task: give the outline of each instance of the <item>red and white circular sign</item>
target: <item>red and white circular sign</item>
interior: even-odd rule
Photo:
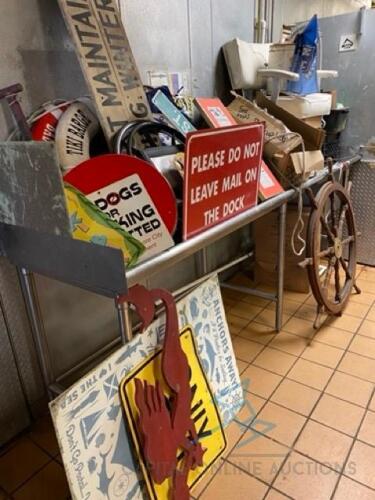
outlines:
[[[64,176],[64,180],[86,195],[102,191],[106,193],[102,202],[97,204],[102,210],[106,212],[106,204],[110,207],[117,207],[119,211],[124,207],[124,215],[126,215],[126,206],[136,194],[137,187],[135,185],[132,193],[132,184],[121,190],[121,181],[131,177],[138,176],[146,189],[170,234],[174,233],[177,223],[177,207],[175,195],[168,181],[151,165],[144,161],[134,157],[122,154],[107,154],[90,159],[75,167]],[[113,190],[109,189],[113,185]]]

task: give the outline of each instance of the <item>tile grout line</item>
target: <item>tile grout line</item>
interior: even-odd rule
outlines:
[[[301,357],[301,356],[308,346],[307,345],[300,354],[299,356],[295,356],[296,358],[294,362],[286,373],[283,377],[279,375],[281,379],[275,388],[271,393],[266,399],[266,403],[264,404],[263,408],[270,402],[272,397],[278,389],[285,379],[289,373],[294,367],[295,365]],[[250,364],[251,366],[257,358],[264,350],[273,339],[270,340],[264,347],[255,357]],[[272,489],[272,486],[278,474],[278,472],[275,477],[268,489],[265,495],[266,497]],[[282,462],[282,466],[284,465],[291,452],[290,450],[286,455],[286,459]],[[254,478],[259,480],[259,478],[246,471],[244,471]],[[228,459],[231,457],[229,453]],[[239,440],[236,445],[237,446]]]
[[[227,456],[229,456],[250,428],[251,423],[247,426],[245,426],[246,425],[240,423],[240,425],[244,425],[245,428],[244,432],[240,434],[242,435],[235,442],[233,446],[229,452]],[[215,473],[202,491],[197,498],[197,500],[201,498],[208,488],[213,481],[216,476],[223,466],[223,465],[215,472]],[[267,400],[266,399],[264,403],[261,407],[256,413],[254,417],[251,422],[255,419],[260,412],[264,407],[267,402]],[[249,326],[250,323],[254,321],[254,317],[242,328],[239,331],[235,336],[239,336],[238,333],[239,333],[248,326]],[[244,362],[248,365],[247,366],[244,370],[245,371],[248,369],[251,364],[253,360],[251,362],[243,360],[242,360],[236,356],[235,357],[239,360]],[[258,354],[259,355],[266,348],[268,344],[272,339],[270,339],[267,343],[266,345],[260,344],[258,344],[264,346]],[[227,459],[221,458],[223,462],[223,464],[226,463],[231,463],[226,460]],[[237,423],[238,426],[239,422],[234,419],[233,422]],[[266,307],[267,306],[264,306],[261,312],[263,312]],[[243,319],[248,319],[246,318],[240,318]],[[229,326],[229,330],[230,332],[230,328]],[[246,389],[245,392],[247,392]],[[252,304],[247,304],[250,305]]]
[[[58,455],[60,450],[58,448],[58,450],[55,455],[54,455],[48,451],[41,445],[35,440],[30,436],[29,437],[29,438],[35,446],[36,446],[47,455],[52,460],[54,460]]]
[[[375,388],[374,388],[371,395],[361,421],[351,445],[345,461],[344,462],[342,470],[331,496],[331,500],[333,500],[338,488],[339,484],[341,480],[342,476],[347,477],[344,473],[347,464],[356,442],[358,441],[358,436],[361,428],[365,419],[375,393]],[[375,300],[374,300],[369,310],[363,319],[357,331],[357,334],[366,320],[368,314],[370,310],[375,304]],[[350,342],[349,348],[351,344]],[[353,339],[354,341],[354,336]]]
[[[264,498],[266,497],[273,488],[273,485],[279,474],[289,457],[295,445],[310,419],[310,417],[315,410],[316,407],[320,401],[323,395],[325,390],[329,384],[336,370],[337,369],[333,369],[333,371],[326,384],[321,392],[320,396],[311,411],[308,417],[305,416],[306,420],[305,424],[303,425],[301,430],[293,443],[292,447],[289,452],[286,456],[280,468],[276,474],[267,491]],[[287,376],[291,370],[292,370],[299,359],[305,359],[301,356],[309,346],[307,345],[300,354],[299,356],[295,356],[296,359],[284,376],[278,375],[282,377],[279,383],[265,401],[265,402],[257,414],[258,415],[266,405],[270,402],[272,402],[271,399],[274,394],[278,389],[285,379],[288,379]],[[259,344],[264,346],[259,353],[255,356],[251,362],[246,361],[247,366],[248,365],[244,371],[246,371],[254,362],[272,341],[274,337],[265,344],[261,344],[255,341],[255,342]],[[353,336],[346,349],[340,349],[343,353],[341,358],[337,365],[338,366],[341,362],[343,358],[346,353],[348,348],[352,342],[356,334],[363,323],[364,318],[361,323],[357,328],[356,332],[350,332]],[[250,426],[240,437],[236,442],[236,443],[232,448],[226,459],[223,459],[223,461],[231,463],[228,459],[233,451],[246,433],[248,429],[251,429],[251,423]],[[236,335],[242,338],[239,334],[246,328],[247,328],[252,321],[256,322],[256,318],[265,310],[267,306],[264,306],[261,312],[254,318],[247,323],[244,327],[240,329]],[[207,485],[205,489],[204,489],[199,497],[206,491],[208,487],[211,483],[216,475],[216,473],[211,480]],[[305,299],[307,300],[301,304],[300,308],[298,308],[296,312],[301,308],[310,297],[311,295]],[[294,315],[290,315],[287,322],[294,317],[300,319],[296,317],[294,312]],[[259,478],[249,473],[249,475],[253,477],[259,481]],[[267,326],[270,326],[263,323],[258,323]],[[243,339],[246,340],[252,341],[249,339]],[[368,309],[370,310],[372,306]],[[240,319],[245,319],[244,317]],[[237,358],[240,360],[242,358]],[[299,385],[304,385],[303,383]],[[271,438],[265,436],[269,439]],[[325,365],[320,365],[323,366]],[[269,372],[272,373],[274,372]],[[254,418],[252,421],[253,422]],[[341,475],[339,478],[340,479]]]
[[[342,476],[347,477],[344,472],[348,462],[351,454],[356,442],[358,442],[358,436],[361,428],[365,419],[366,415],[369,410],[369,407],[371,403],[375,393],[375,388],[374,388],[365,411],[362,418],[349,450],[348,454],[345,461],[344,462],[342,470],[340,475],[333,492],[331,496],[331,500],[333,499],[338,487],[340,481],[342,477]],[[373,488],[356,481],[357,483],[361,484],[374,491],[375,491],[375,488]],[[348,478],[351,479],[353,478]]]
[[[320,389],[307,384],[302,382],[288,377],[288,375],[284,376],[281,375],[266,368],[260,367],[254,364],[254,366],[274,375],[278,376],[302,386],[319,392],[323,392],[328,395],[343,402],[348,403],[359,408],[365,409],[366,407],[348,400],[343,399],[343,398],[328,392],[326,392],[326,389]],[[367,382],[373,386],[375,385],[375,383],[353,376],[352,377],[363,382]],[[334,373],[337,372],[346,375],[351,376],[344,372],[330,368]],[[247,389],[247,392],[251,393],[255,396],[264,397],[251,391]],[[310,362],[322,367],[327,368],[326,366],[317,364],[318,363]],[[309,361],[302,358],[298,360]],[[279,403],[275,403],[280,406],[285,407]],[[291,410],[298,414],[299,414],[296,410]],[[375,413],[375,411],[371,410],[370,411]]]
[[[272,392],[268,398],[263,398],[262,396],[258,396],[265,400],[262,406],[256,414],[249,425],[244,427],[247,429],[244,431],[231,449],[231,450],[227,456],[228,457],[221,459],[225,462],[229,463],[233,466],[240,470],[243,470],[231,463],[228,459],[230,455],[244,436],[251,428],[252,423],[270,400],[270,399],[279,386],[283,381],[285,377],[278,375],[282,378],[279,383]],[[273,337],[265,344],[257,343],[263,347],[252,360],[251,362],[242,359],[237,357],[235,358],[244,362],[248,365],[244,371],[246,371],[253,363],[256,359],[268,346],[272,341],[274,337]],[[213,480],[217,473],[213,477],[201,493],[198,498],[200,498],[204,493]],[[245,473],[267,485],[269,484],[261,480],[257,477],[246,471],[244,471]],[[255,319],[249,321],[249,323],[241,329],[240,328],[240,332],[247,328],[251,322],[255,321]],[[296,355],[296,360],[290,368],[290,370],[292,369],[299,358]],[[257,323],[266,326],[270,326],[263,323]],[[250,342],[252,341],[248,339],[243,339]],[[267,490],[265,495],[269,495]],[[267,307],[265,306],[261,312]],[[239,336],[237,333],[235,336]],[[245,392],[249,392],[246,389]],[[238,423],[235,419],[233,420]],[[239,425],[244,425],[243,423]],[[290,316],[290,318],[294,316]],[[240,318],[243,319],[245,318]],[[242,338],[244,337],[239,337]],[[305,348],[303,351],[304,352]],[[272,373],[274,372],[269,372]]]
[[[263,409],[267,402],[266,400],[265,400],[261,407],[256,412],[250,423],[247,425],[234,419],[231,423],[236,423],[236,424],[244,427],[244,431],[242,432],[240,436],[235,442],[231,448],[227,456],[229,456],[231,452],[235,449],[237,445],[248,431],[249,430],[252,423]],[[222,465],[215,473],[209,482],[198,497],[197,496],[197,500],[201,497],[213,480],[219,471],[222,467]],[[220,457],[224,464],[225,463],[229,463],[226,458],[225,458]],[[234,465],[236,469],[243,470]]]
[[[335,372],[334,369],[326,384],[321,392],[320,396],[313,407],[300,431],[297,436],[293,443],[290,451],[286,456],[279,469],[272,481],[269,488],[268,493],[272,488],[282,469],[289,458],[299,438],[306,427],[309,421],[311,416],[315,410],[320,401],[332,378]],[[268,403],[281,384],[284,381],[299,359],[301,359],[303,353],[304,353],[308,346],[306,346],[296,361],[287,372],[282,380],[281,380],[279,385],[275,389],[267,400]],[[355,336],[356,333],[360,328],[364,320],[364,318],[357,330],[353,335],[351,341],[347,347],[348,349]],[[347,352],[344,350],[341,358],[337,365],[338,367]]]
[[[7,493],[7,494],[12,496],[20,490],[29,482],[35,477],[43,470],[55,460],[51,459],[49,461],[38,469],[29,477],[17,486],[11,493]]]
[[[306,346],[298,356],[295,356],[296,358],[294,362],[287,371],[285,375],[283,376],[276,374],[282,378],[275,388],[268,397],[262,408],[262,409],[270,402],[272,397],[286,378],[289,373],[294,367],[305,351],[307,349],[308,345],[306,345]],[[251,362],[249,362],[249,366],[253,365],[254,362],[258,357],[272,341],[274,339],[272,338],[265,344],[263,349],[255,356]],[[278,474],[279,473],[277,473],[274,479],[266,492],[265,497],[268,495],[272,488],[272,486]],[[284,465],[291,452],[290,450],[286,455],[286,461],[285,459],[282,463],[282,467]],[[244,433],[233,448],[232,447],[232,451],[233,451],[244,435],[246,433]],[[260,479],[255,476],[254,476],[246,471],[244,472],[247,473],[254,478],[259,480]],[[296,316],[292,315],[294,314],[290,315],[286,323],[292,318]],[[240,330],[240,332],[244,330],[250,323],[248,323],[245,327]],[[311,295],[311,294],[305,299],[308,300]],[[282,332],[279,332],[274,335],[277,335],[281,333]],[[300,305],[303,306],[304,302]],[[285,325],[284,323],[282,327],[286,326]],[[306,419],[305,425],[306,423],[308,419]],[[229,459],[230,455],[229,453],[228,457]],[[297,438],[297,440],[299,436],[298,434]],[[305,427],[303,426],[302,430]],[[270,373],[274,373],[272,372],[270,371]],[[266,438],[270,439],[269,437]],[[294,441],[293,446],[295,443]],[[260,323],[263,324],[265,323]]]
[[[321,392],[320,396],[313,407],[307,418],[305,423],[302,427],[295,440],[292,446],[292,450],[298,452],[295,448],[295,446],[306,427],[312,415],[322,398],[329,384],[333,377],[336,370],[334,370],[323,389]],[[343,350],[343,354],[337,366],[338,367],[347,353],[349,348],[355,337],[355,336],[361,327],[365,319],[363,318],[361,322],[353,336],[349,344],[345,350]],[[282,469],[289,458],[292,452],[291,450],[287,455],[286,458],[279,469],[271,483],[270,487],[271,489],[276,480],[279,476]],[[343,467],[337,481],[337,486],[342,476]],[[347,459],[350,455],[351,450],[348,451]],[[355,439],[353,439],[353,447],[354,445]],[[288,371],[286,378],[289,373]]]

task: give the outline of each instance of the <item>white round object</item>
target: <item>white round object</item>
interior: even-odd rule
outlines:
[[[64,113],[60,119],[57,126],[55,142],[59,162],[61,167],[64,171],[68,171],[77,165],[90,158],[90,143],[92,139],[97,133],[100,127],[98,119],[88,106],[82,102],[74,102]]]

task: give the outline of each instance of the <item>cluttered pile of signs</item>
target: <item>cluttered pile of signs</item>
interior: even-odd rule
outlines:
[[[285,187],[283,172],[290,158],[298,154],[302,139],[294,138],[284,140],[279,136],[289,132],[284,119],[264,96],[259,96],[257,105],[237,95],[227,109],[218,98],[209,98],[172,95],[168,87],[144,88],[115,0],[97,2],[60,0],[61,9],[75,45],[91,97],[79,98],[73,101],[60,100],[43,104],[28,120],[33,140],[54,141],[63,177],[73,237],[122,249],[128,267],[135,265],[253,206],[258,202],[281,193]],[[311,140],[316,143],[319,139],[316,133]]]
[[[324,136],[320,130],[300,121],[259,93],[255,103],[236,94],[227,108],[220,99],[172,95],[168,87],[144,88],[115,0],[58,0],[76,49],[91,96],[70,101],[59,100],[42,105],[26,122],[33,140],[54,142],[63,178],[72,236],[92,243],[120,248],[129,268],[201,233],[282,192],[291,182],[296,183],[317,167],[321,157],[313,153],[320,149]],[[243,392],[234,356],[217,278],[211,278],[175,305],[172,296],[163,290],[132,289],[124,300],[138,304],[144,321],[144,332],[103,362],[51,404],[51,410],[73,498],[113,499],[118,498],[188,499],[190,490],[222,454],[226,445],[223,429],[233,420],[243,405]],[[165,302],[165,314],[152,323],[156,301]],[[301,160],[301,145],[303,140],[309,153]],[[193,105],[199,113],[198,121],[192,114]]]
[[[43,105],[27,119],[32,140],[54,141],[63,177],[73,237],[98,244],[122,248],[127,266],[131,267],[253,206],[258,202],[279,194],[322,166],[321,148],[325,132],[300,120],[268,99],[262,92],[252,102],[235,93],[232,103],[226,108],[218,98],[209,98],[173,95],[167,86],[156,88],[144,87],[115,0],[102,2],[60,0],[61,9],[73,40],[91,96],[70,101],[58,100]]]

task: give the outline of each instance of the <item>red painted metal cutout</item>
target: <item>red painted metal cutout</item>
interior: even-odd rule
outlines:
[[[154,386],[140,380],[135,379],[136,389],[135,399],[139,412],[139,426],[143,440],[143,451],[153,479],[156,484],[161,484],[168,478],[172,479],[172,488],[170,494],[172,500],[189,500],[188,475],[191,470],[203,465],[203,456],[205,451],[199,442],[194,422],[191,417],[192,392],[190,386],[190,369],[187,357],[183,351],[180,342],[178,318],[175,302],[171,293],[165,290],[159,289],[148,291],[145,287],[138,285],[129,290],[129,295],[120,298],[121,302],[128,302],[134,305],[143,323],[143,329],[147,328],[153,319],[155,311],[155,303],[162,300],[166,313],[166,329],[162,357],[162,372],[164,379],[172,394],[171,409],[167,408],[166,399],[159,382]],[[180,469],[177,457],[179,449],[184,453]]]

